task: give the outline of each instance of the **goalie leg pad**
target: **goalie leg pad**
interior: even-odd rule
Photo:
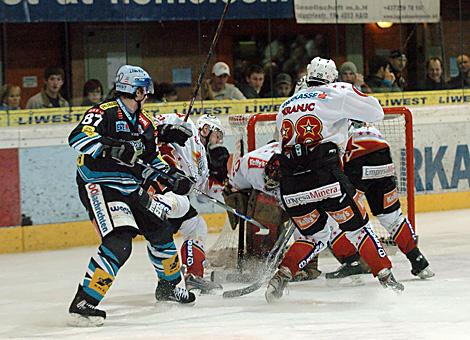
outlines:
[[[356,231],[347,233],[347,237],[356,248],[362,258],[370,268],[373,275],[376,276],[383,269],[392,267],[391,263],[387,255],[385,250],[378,237],[370,227],[369,222],[366,226]]]
[[[206,260],[205,252],[201,243],[196,240],[186,240],[182,245],[181,249],[182,263],[187,267],[186,273],[193,274],[199,277],[203,277]]]
[[[174,284],[181,282],[180,263],[175,244],[172,241],[165,244],[151,244],[149,241],[147,244],[147,252],[150,260],[157,274],[158,278],[168,281]]]
[[[246,214],[248,205],[249,193],[245,191],[239,191],[231,193],[224,191],[223,194],[224,200],[227,205],[239,211],[244,214]],[[240,218],[237,216],[229,212],[227,212],[229,219],[230,224],[232,229],[235,230],[239,222]]]

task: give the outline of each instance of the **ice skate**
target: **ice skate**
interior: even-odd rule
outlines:
[[[390,288],[396,292],[400,292],[404,290],[404,285],[397,281],[396,280],[393,275],[392,271],[388,268],[384,268],[378,273],[377,277],[379,281],[384,288]]]
[[[184,288],[179,287],[169,282],[164,280],[160,280],[158,284],[155,292],[155,296],[157,301],[166,301],[175,302],[186,305],[194,305],[196,299],[195,295],[191,292]]]
[[[287,267],[281,266],[279,269],[271,279],[268,284],[265,294],[266,301],[269,303],[273,303],[278,300],[283,296],[283,292],[286,287],[288,283],[292,278],[292,275],[290,271]]]
[[[216,290],[220,290],[223,289],[222,285],[218,283],[209,281],[204,279],[204,278],[196,276],[190,273],[185,275],[186,290],[190,291],[195,290],[200,290],[202,295],[203,294],[208,294]]]
[[[80,287],[76,295],[69,308],[69,319],[67,323],[71,326],[80,327],[93,327],[102,326],[106,317],[106,312],[102,310],[96,308],[96,305],[90,302],[91,299],[84,293]]]
[[[347,262],[343,263],[336,271],[328,273],[325,274],[325,278],[328,279],[339,279],[355,275],[366,274],[370,273],[369,269],[364,265],[362,263],[360,260],[356,260],[349,263]]]
[[[429,267],[429,263],[424,256],[417,247],[411,251],[406,255],[410,262],[412,266],[412,270],[411,271],[412,275],[419,277],[421,279],[427,279],[436,275]]]

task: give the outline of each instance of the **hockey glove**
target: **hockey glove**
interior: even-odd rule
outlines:
[[[104,145],[102,154],[104,158],[111,158],[125,165],[133,166],[138,157],[145,151],[145,147],[140,140],[136,141],[120,141],[107,138],[102,141]]]
[[[159,218],[160,220],[165,221],[167,218],[168,213],[172,208],[165,203],[153,198],[142,188],[140,188],[137,193],[137,198],[140,204],[144,206],[147,210]]]
[[[169,188],[169,190],[178,195],[182,195],[184,196],[190,194],[194,188],[195,184],[195,180],[191,177],[185,175],[183,171],[173,167],[172,167],[166,172],[172,179],[167,179],[162,176],[158,177],[157,180]]]
[[[229,157],[229,153],[227,148],[219,144],[218,144],[208,146],[208,151],[207,155],[209,166],[209,174],[214,178],[221,183],[223,183],[227,177],[228,172],[227,165]]]
[[[189,138],[193,136],[192,132],[189,128],[184,125],[167,124],[157,125],[157,129],[158,135],[157,134],[158,142],[165,143],[176,143],[181,146],[184,146],[186,142]]]

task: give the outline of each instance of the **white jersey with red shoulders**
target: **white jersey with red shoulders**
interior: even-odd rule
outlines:
[[[265,188],[264,171],[267,163],[275,153],[279,153],[279,142],[272,142],[262,147],[252,151],[237,160],[233,165],[229,175],[229,182],[236,190],[250,189],[252,188],[263,192],[269,195],[275,195],[271,192],[268,192]]]
[[[159,149],[163,159],[169,164],[179,168],[188,175],[194,177],[196,181],[196,185],[198,189],[203,190],[207,187],[208,177],[209,172],[205,148],[204,147],[200,140],[198,130],[195,124],[189,118],[186,124],[191,130],[193,134],[193,136],[187,140],[183,147],[176,143],[164,144],[159,145]],[[155,122],[157,125],[164,124],[183,124],[185,115],[179,114],[162,114],[155,117]]]
[[[352,160],[357,158],[362,157],[370,153],[390,147],[389,143],[385,139],[382,133],[375,127],[369,124],[365,124],[359,127],[355,127],[352,124],[349,129],[349,136],[344,157],[344,162],[346,163]]]
[[[333,142],[342,149],[346,145],[348,133],[349,119],[369,122],[380,121],[384,115],[383,109],[377,99],[364,94],[348,83],[338,82],[317,86],[313,86],[300,91],[288,99],[281,105],[277,117],[277,124],[282,142],[282,148],[288,148],[296,144],[309,144],[314,145],[329,142]]]

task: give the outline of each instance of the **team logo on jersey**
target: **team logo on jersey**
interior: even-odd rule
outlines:
[[[297,120],[296,124],[295,129],[297,135],[296,139],[296,143],[303,144],[317,143],[319,141],[323,138],[321,134],[323,128],[322,123],[316,116],[310,115],[306,115]]]
[[[256,168],[263,169],[266,165],[267,161],[264,160],[259,158],[253,157],[249,157],[248,162],[248,168]]]
[[[284,119],[282,123],[281,131],[280,132],[282,136],[283,144],[287,144],[292,138],[294,134],[294,131],[293,124],[290,120],[286,119]]]
[[[128,123],[125,121],[116,121],[116,132],[130,132],[130,129]]]
[[[308,228],[314,224],[318,219],[320,217],[320,213],[316,209],[311,212],[302,216],[294,217],[292,217],[293,220],[298,227],[303,230]]]
[[[384,194],[383,206],[384,208],[385,209],[391,206],[397,202],[399,198],[398,191],[397,193],[397,188],[394,188],[393,190],[389,192]]]

